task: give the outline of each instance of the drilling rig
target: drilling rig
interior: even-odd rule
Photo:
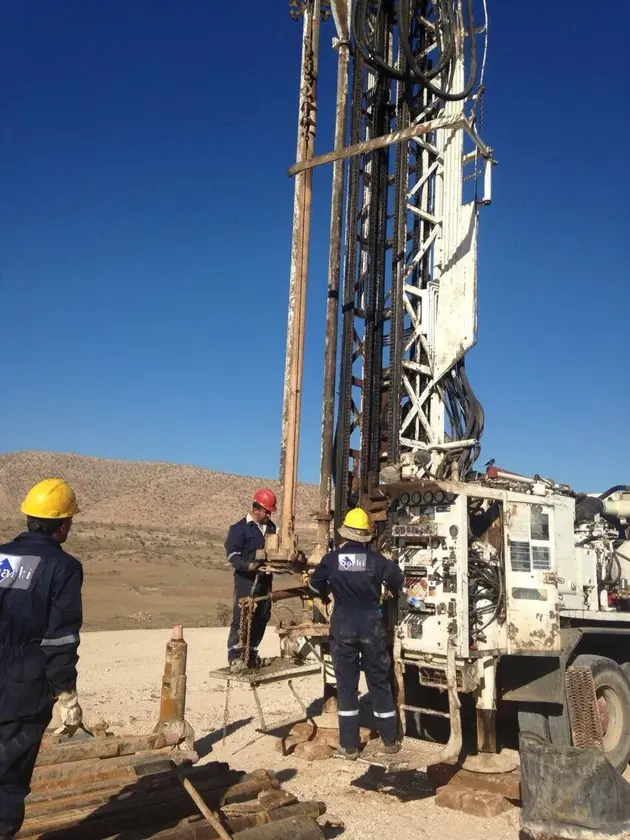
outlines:
[[[496,759],[498,722],[505,718],[555,744],[599,745],[615,768],[625,768],[630,757],[630,488],[623,484],[589,497],[549,478],[522,476],[490,464],[484,474],[475,471],[485,416],[466,375],[465,356],[477,340],[477,244],[479,211],[491,202],[493,151],[482,139],[488,20],[486,0],[292,0],[289,11],[303,24],[296,162],[288,171],[295,185],[280,471],[282,497],[279,534],[268,538],[264,559],[277,569],[294,566],[301,553],[294,529],[313,174],[322,166],[332,166],[317,546],[306,565],[319,562],[347,510],[359,504],[371,514],[378,548],[402,566],[406,584],[398,602],[384,602],[391,635],[397,703],[405,742],[425,745],[406,759],[409,768],[458,760],[464,747]],[[333,150],[315,154],[320,40],[332,17],[338,70]],[[316,642],[326,659],[326,609],[306,601],[299,633]],[[587,697],[594,714],[579,716]]]

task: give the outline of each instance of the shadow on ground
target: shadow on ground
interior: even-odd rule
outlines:
[[[213,746],[220,742],[223,738],[224,729],[221,727],[195,741],[195,749],[200,759],[208,755],[212,750]],[[228,737],[249,724],[254,719],[251,717],[230,722],[225,728],[225,736]]]
[[[387,773],[384,768],[371,766],[363,775],[351,782],[351,786],[364,790],[377,792],[394,797],[402,802],[417,801],[435,796],[435,789],[426,774],[416,771],[402,771]]]
[[[286,768],[275,772],[275,776],[280,783],[283,784],[292,780],[297,774],[297,770],[292,768]]]

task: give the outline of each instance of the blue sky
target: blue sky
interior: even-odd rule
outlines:
[[[0,219],[0,280],[4,347],[0,449],[35,449],[189,463],[232,472],[273,476],[277,473],[293,187],[285,172],[294,155],[301,25],[290,20],[285,3],[220,3],[209,0],[0,0],[0,101],[2,105]],[[543,19],[509,0],[489,0],[491,29],[483,135],[496,151],[493,204],[481,213],[479,343],[469,356],[469,377],[487,413],[482,458],[525,473],[539,472],[588,490],[630,481],[628,354],[630,231],[628,208],[628,59],[624,56],[630,6],[618,0],[609,7],[604,50],[590,51],[594,12],[585,0],[560,0],[546,5]],[[321,377],[330,172],[316,173],[300,477],[312,481],[318,474]],[[331,148],[335,57],[327,46],[334,33],[331,21],[324,29],[318,152]]]

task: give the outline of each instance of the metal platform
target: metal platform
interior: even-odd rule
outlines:
[[[294,679],[321,673],[322,665],[318,662],[312,663],[285,659],[278,657],[269,661],[261,667],[238,674],[231,672],[229,666],[209,672],[209,677],[226,681],[226,691],[223,726],[223,742],[225,741],[229,719],[229,710],[230,690],[233,683],[250,688],[253,693],[259,720],[258,731],[266,734],[304,720],[308,719],[308,711],[305,704],[298,694],[293,684]],[[258,691],[258,687],[268,684],[276,683],[286,681],[289,689],[300,708],[301,714],[297,717],[289,718],[273,724],[267,725]]]
[[[440,755],[448,745],[407,737],[402,742],[401,750],[397,753],[392,755],[378,753],[383,744],[378,740],[369,742],[357,760],[363,763],[384,768],[389,773],[407,770],[421,770],[429,766],[440,763]]]
[[[315,674],[321,671],[321,664],[317,662],[310,663],[293,660],[288,660],[278,657],[271,660],[264,666],[238,674],[231,672],[229,666],[209,672],[211,678],[224,680],[233,683],[246,684],[250,686],[295,679],[304,676]]]

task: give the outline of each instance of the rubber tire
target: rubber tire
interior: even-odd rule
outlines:
[[[614,661],[608,658],[589,654],[581,654],[570,665],[577,666],[587,666],[591,668],[596,690],[606,684],[618,695],[622,711],[621,735],[616,745],[610,750],[605,753],[606,757],[617,770],[623,773],[630,760],[630,680],[624,668]],[[561,745],[567,745],[566,732],[570,732],[568,710],[565,704],[561,722],[558,721],[555,730],[550,718],[550,731],[552,742]]]
[[[523,733],[527,732],[535,735],[548,742],[551,742],[547,714],[541,711],[537,711],[538,706],[534,704],[522,704],[518,710],[518,718],[519,732]]]

